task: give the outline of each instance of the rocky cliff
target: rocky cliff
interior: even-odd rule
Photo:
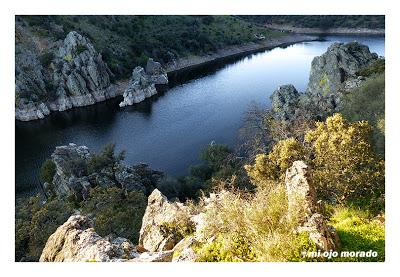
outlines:
[[[35,41],[27,42],[31,37],[25,30],[17,26],[20,36],[16,44],[16,119],[26,121],[40,119],[54,111],[62,111],[77,107],[90,105],[118,95],[119,91],[110,81],[112,74],[103,60],[101,54],[97,52],[89,39],[74,31],[70,32],[63,41],[46,42],[48,47],[41,46],[45,42]],[[40,54],[42,50],[47,48],[47,52]]]
[[[112,83],[113,75],[102,56],[95,48],[90,39],[74,31],[69,32],[63,40],[52,40],[35,36],[29,30],[16,23],[16,73],[15,77],[16,91],[15,116],[17,120],[26,121],[41,119],[55,111],[64,111],[72,108],[90,105],[124,94],[124,105],[137,103],[157,93],[155,85],[164,85],[168,83],[167,74],[158,62],[149,59],[145,70],[141,67],[134,68],[132,79],[125,90],[125,86]]]
[[[336,111],[340,106],[343,94],[361,85],[365,78],[359,75],[359,72],[373,63],[380,57],[375,53],[371,53],[368,47],[357,42],[345,43],[335,43],[330,46],[325,53],[314,58],[311,65],[311,70],[308,84],[305,93],[298,93],[293,85],[285,85],[278,88],[270,97],[272,108],[276,118],[282,120],[288,120],[294,117],[299,110],[305,111],[309,111],[309,114],[317,119],[321,118]]]
[[[137,261],[192,262],[197,260],[196,245],[212,241],[213,238],[205,237],[203,232],[207,210],[216,205],[227,195],[228,191],[222,191],[217,194],[213,193],[202,199],[204,204],[199,210],[179,202],[171,202],[159,191],[155,189],[148,198],[148,204],[142,220],[142,226],[140,232],[139,244],[135,246],[124,238],[113,238],[113,236],[101,237],[94,231],[92,222],[89,217],[80,215],[72,216],[50,236],[39,260],[48,262],[57,261]],[[319,208],[315,196],[314,188],[308,174],[308,167],[303,161],[296,161],[287,171],[285,180],[289,207],[289,211],[300,210],[304,211],[303,217],[297,229],[298,232],[306,232],[311,240],[319,249],[327,251],[339,249],[340,245],[340,240],[334,228],[326,224],[326,220],[319,212]]]
[[[72,144],[57,147],[51,156],[51,158],[55,165],[56,170],[51,184],[46,183],[44,186],[47,191],[61,197],[73,196],[78,200],[86,199],[91,188],[97,186],[106,187],[117,187],[125,189],[127,191],[137,190],[149,194],[155,188],[158,181],[163,175],[161,172],[152,170],[145,164],[141,164],[130,166],[124,164],[117,159],[113,160],[111,157],[107,157],[107,162],[98,162],[99,158],[93,155],[86,146],[79,146]],[[96,163],[96,168],[90,167],[90,163]]]

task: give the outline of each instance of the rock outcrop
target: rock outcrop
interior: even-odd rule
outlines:
[[[16,43],[16,108],[15,115],[18,120],[26,121],[44,118],[53,111],[64,111],[76,107],[91,105],[95,103],[114,97],[121,93],[110,81],[112,74],[105,62],[103,60],[101,54],[96,51],[89,39],[75,31],[71,31],[63,41],[59,41],[52,43],[49,47],[48,52],[41,55],[43,61],[39,60],[38,48],[35,43],[31,43],[31,47],[27,48],[27,43]],[[25,36],[21,27],[21,37]],[[25,37],[30,37],[28,33]]]
[[[327,225],[324,217],[318,212],[319,208],[317,204],[315,190],[309,179],[308,172],[308,166],[302,161],[295,161],[291,167],[286,172],[285,184],[287,189],[289,213],[292,214],[298,214],[300,210],[301,212],[299,220],[301,226],[298,229],[299,232],[307,232],[311,241],[312,241],[316,244],[318,248],[324,251],[337,250],[340,246],[340,239],[334,227]]]
[[[320,56],[314,58],[311,65],[311,71],[307,91],[312,95],[324,95],[337,93],[343,86],[346,81],[356,78],[359,71],[379,58],[376,53],[371,53],[368,47],[357,42],[345,43],[335,43],[330,46],[325,53]]]
[[[158,251],[172,250],[177,243],[183,238],[177,229],[174,233],[175,226],[190,224],[189,222],[190,214],[188,207],[179,202],[171,202],[157,189],[155,189],[148,198],[148,204],[142,220],[142,226],[140,231],[139,244],[149,251],[153,252]]]
[[[153,253],[147,252],[139,253],[134,245],[128,240],[120,237],[113,239],[110,237],[103,238],[96,233],[93,228],[93,222],[89,217],[78,215],[72,216],[50,236],[42,252],[40,259],[41,262],[86,262],[90,261],[103,262],[116,262],[120,261],[143,262],[168,262],[172,261],[173,251],[168,251]]]
[[[283,85],[279,87],[273,93],[270,98],[271,100],[271,108],[274,113],[278,119],[283,120],[287,120],[293,117],[298,107],[299,100],[300,94],[293,85],[289,84],[290,85]]]
[[[122,107],[130,105],[141,102],[145,99],[157,94],[156,85],[168,85],[168,79],[166,71],[162,67],[160,63],[154,61],[150,58],[147,63],[146,70],[142,67],[138,66],[133,70],[131,79],[123,94],[124,100],[118,106]]]
[[[312,62],[308,85],[305,93],[299,93],[293,85],[285,85],[278,88],[271,96],[271,109],[275,118],[279,120],[283,120],[294,121],[299,114],[304,117],[318,120],[336,111],[340,108],[342,95],[347,92],[361,85],[366,78],[358,75],[360,71],[371,64],[378,59],[377,53],[371,53],[368,47],[357,42],[345,43],[335,43],[330,46],[325,53],[320,56],[315,57]]]
[[[143,164],[129,166],[117,161],[107,164],[93,172],[88,173],[87,164],[92,155],[86,146],[77,146],[76,144],[70,143],[69,145],[57,147],[51,156],[56,168],[56,172],[53,178],[52,187],[52,191],[57,195],[62,197],[73,196],[79,200],[87,198],[90,188],[97,186],[106,187],[122,187],[128,191],[135,190],[143,191],[147,195],[155,188],[158,181],[163,175],[161,172],[150,169],[147,165]]]

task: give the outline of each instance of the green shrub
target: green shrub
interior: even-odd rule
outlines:
[[[54,162],[50,159],[47,159],[42,165],[40,169],[39,176],[39,177],[42,182],[46,182],[50,184],[52,183],[54,175],[55,175],[56,171],[56,166]]]
[[[258,189],[255,195],[247,194],[236,192],[225,192],[220,200],[208,206],[204,220],[205,224],[202,234],[206,241],[196,247],[195,251],[199,254],[199,261],[289,261],[306,260],[300,256],[303,251],[315,249],[315,245],[311,243],[303,235],[295,232],[298,223],[295,216],[288,217],[288,208],[285,187],[279,185],[269,188]],[[215,238],[211,241],[207,241],[207,238]]]
[[[319,196],[326,200],[342,202],[362,198],[379,197],[384,191],[385,176],[384,171],[384,161],[375,155],[371,146],[370,141],[371,129],[367,121],[362,121],[351,123],[347,122],[340,113],[327,118],[326,122],[318,122],[315,129],[309,131],[305,137],[305,141],[310,145],[313,158],[311,162],[312,170],[311,179],[315,185]]]
[[[105,188],[97,187],[90,190],[89,198],[82,202],[81,203],[81,209],[83,214],[93,214],[95,219],[94,224],[95,231],[101,236],[105,236],[110,234],[114,234],[121,237],[127,238],[134,243],[137,243],[144,213],[147,205],[147,199],[143,193],[138,191],[125,192],[124,190],[116,187],[110,188]]]
[[[94,172],[97,172],[104,168],[109,166],[113,166],[116,163],[124,159],[125,153],[126,152],[122,151],[117,155],[115,155],[115,144],[110,143],[105,145],[99,154],[92,154],[86,163],[88,173],[90,174]]]
[[[385,59],[381,58],[375,61],[368,66],[360,70],[358,73],[359,76],[370,77],[374,75],[376,75],[381,74],[385,72]]]
[[[365,120],[369,122],[373,129],[373,134],[374,150],[382,156],[384,156],[385,144],[384,122],[385,114],[385,78],[384,73],[370,78],[360,87],[355,89],[343,97],[343,104],[341,111],[346,119],[350,121],[356,121]]]
[[[54,53],[52,52],[47,52],[43,54],[39,57],[39,59],[43,67],[46,68],[49,66],[54,58]]]
[[[57,199],[58,198],[45,202],[44,203],[40,195],[37,196],[23,199],[17,199],[16,203],[15,224],[15,248],[16,261],[20,261],[21,259],[37,261],[39,258],[49,236],[73,214],[73,207],[67,202]]]

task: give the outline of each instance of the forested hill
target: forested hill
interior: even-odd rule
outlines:
[[[16,25],[27,31],[37,40],[43,42],[44,50],[55,41],[63,40],[70,31],[75,31],[89,38],[97,51],[101,53],[104,60],[115,75],[117,79],[129,77],[133,68],[138,65],[144,65],[150,56],[164,64],[180,58],[195,55],[205,55],[227,46],[237,45],[258,40],[260,36],[267,38],[282,36],[280,32],[272,31],[258,24],[233,16],[117,16],[109,16],[97,15],[95,16],[16,16]],[[16,43],[22,42],[17,39]]]
[[[385,17],[382,15],[316,15],[264,15],[260,16],[244,15],[239,17],[241,18],[253,22],[261,24],[279,24],[302,28],[360,28],[381,29],[385,29]]]

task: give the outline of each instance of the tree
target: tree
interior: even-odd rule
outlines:
[[[256,156],[254,165],[245,165],[245,168],[253,184],[257,186],[266,186],[277,181],[281,181],[284,179],[286,170],[291,166],[294,161],[298,160],[302,160],[306,158],[306,151],[303,145],[293,138],[279,141],[273,148],[269,154],[260,154]]]
[[[53,180],[53,178],[56,172],[56,166],[54,162],[50,159],[47,159],[42,165],[40,169],[39,176],[39,177],[42,182],[46,182],[51,184]]]
[[[371,128],[367,121],[362,121],[351,123],[347,123],[340,113],[327,118],[325,122],[320,122],[316,124],[316,128],[308,132],[305,137],[305,141],[310,144],[314,157],[312,161],[312,180],[320,194],[324,198],[341,202],[347,200],[355,200],[363,196],[378,196],[384,192],[384,161],[380,159],[374,154],[369,139],[371,135]]]

